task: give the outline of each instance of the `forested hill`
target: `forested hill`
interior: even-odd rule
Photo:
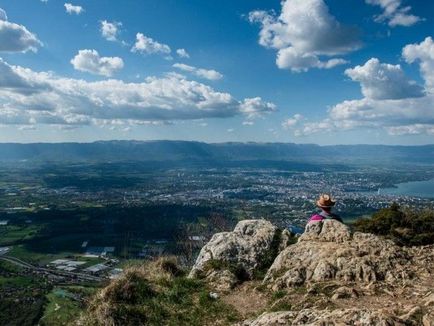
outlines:
[[[33,143],[29,144],[7,143],[0,144],[0,161],[16,161],[20,160],[35,161],[187,161],[218,162],[256,161],[289,161],[293,162],[332,163],[419,163],[434,164],[434,145],[416,146],[357,145],[322,146],[311,144],[277,143],[209,143],[185,141],[99,141],[91,143]]]

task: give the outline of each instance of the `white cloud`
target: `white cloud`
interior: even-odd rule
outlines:
[[[344,26],[332,16],[323,0],[283,0],[282,5],[282,10],[279,16],[263,11],[254,11],[249,14],[249,21],[262,24],[259,36],[259,44],[265,47],[278,50],[276,64],[280,69],[290,69],[295,72],[306,71],[311,68],[328,69],[348,62],[335,56],[348,53],[360,48],[361,44],[358,38],[358,31],[353,27]],[[333,58],[322,61],[324,56]]]
[[[177,49],[176,52],[180,58],[190,58],[190,56],[188,52],[184,49],[183,48],[181,49]]]
[[[291,118],[287,119],[282,123],[282,127],[286,129],[290,129],[293,128],[298,125],[301,120],[303,120],[303,116],[300,114],[296,114]]]
[[[4,10],[0,8],[0,20],[3,21],[7,21],[8,19],[7,20],[7,15],[5,11]]]
[[[340,128],[351,129],[363,127],[378,128],[384,128],[388,131],[397,130],[404,130],[410,126],[418,124],[424,125],[427,127],[434,126],[434,95],[428,95],[424,97],[400,99],[398,100],[376,100],[365,98],[358,100],[349,100],[338,104],[330,109],[329,116],[333,121],[336,128]]]
[[[122,25],[122,23],[120,22],[109,22],[106,20],[100,21],[101,25],[100,30],[102,35],[106,40],[111,41],[117,41],[117,38],[119,33],[119,29]]]
[[[246,126],[250,126],[254,125],[254,122],[252,121],[244,121],[243,120],[242,125]]]
[[[328,69],[332,68],[336,66],[348,63],[348,61],[341,59],[336,58],[325,61],[320,60],[317,55],[310,53],[301,54],[296,51],[293,47],[291,47],[280,50],[277,55],[276,62],[277,66],[281,69],[290,69],[294,72],[306,72],[311,68]]]
[[[240,105],[240,111],[244,114],[250,119],[259,116],[276,111],[276,105],[270,102],[264,102],[261,97],[257,97],[253,98],[248,98],[244,99],[242,103]]]
[[[7,16],[5,11],[0,8],[0,52],[23,52],[32,51],[36,52],[38,47],[42,46],[42,43],[37,39],[36,35],[27,30],[27,28],[21,25],[7,21]]]
[[[412,135],[427,134],[434,135],[434,124],[430,125],[420,124],[415,124],[411,125],[404,126],[390,127],[386,127],[387,132],[391,135]]]
[[[170,54],[171,50],[169,46],[158,42],[149,37],[148,37],[141,33],[137,33],[136,36],[136,42],[134,46],[132,47],[131,51],[134,52],[138,52],[144,54]]]
[[[364,0],[367,4],[379,6],[383,9],[383,13],[381,15],[375,16],[375,21],[380,22],[387,22],[390,27],[403,26],[411,26],[423,20],[423,18],[414,15],[409,13],[412,8],[409,6],[402,6],[402,0]]]
[[[411,44],[404,47],[403,52],[403,57],[408,63],[419,62],[421,75],[424,80],[424,88],[416,84],[407,77],[400,66],[382,63],[378,59],[372,58],[363,65],[347,70],[346,74],[355,81],[359,82],[364,96],[363,99],[347,100],[337,104],[329,109],[327,118],[319,122],[313,122],[309,121],[296,131],[300,135],[304,135],[319,132],[368,128],[383,129],[391,135],[418,134],[428,134],[432,136],[434,129],[434,41],[429,37],[419,44]]]
[[[354,81],[360,82],[362,93],[365,97],[378,100],[387,99],[399,99],[416,97],[420,97],[424,96],[424,92],[423,87],[417,84],[406,76],[400,65],[394,65],[382,63],[376,58],[371,58],[362,66],[358,66],[346,70],[344,73]]]
[[[424,41],[419,44],[410,44],[404,47],[403,52],[403,56],[407,63],[411,63],[418,62],[420,66],[420,71],[426,83],[426,87],[430,92],[434,92],[434,42],[431,37],[427,37]]]
[[[275,108],[273,104],[264,102],[260,98],[238,101],[228,93],[220,92],[207,85],[194,81],[188,80],[181,76],[169,75],[162,77],[148,77],[144,82],[134,83],[114,79],[90,82],[84,80],[60,77],[51,73],[37,72],[18,66],[12,66],[0,59],[0,124],[34,125],[39,124],[70,125],[77,126],[90,124],[99,125],[108,125],[120,122],[126,125],[143,124],[150,122],[212,118],[224,118],[242,115],[249,117],[258,116]]]
[[[124,64],[122,59],[118,57],[100,57],[98,52],[95,50],[90,50],[87,49],[83,50],[79,50],[78,54],[72,59],[71,58],[71,63],[74,67],[77,70],[91,73],[104,76],[112,76],[114,73],[123,68]]]
[[[18,130],[22,131],[35,130],[36,130],[36,127],[31,125],[22,125],[24,126],[20,126],[19,125]]]
[[[77,5],[73,5],[70,3],[65,3],[64,5],[65,9],[68,14],[74,14],[78,15],[82,13],[84,11],[83,7]]]
[[[196,76],[210,80],[218,80],[224,77],[222,74],[215,70],[211,70],[199,68],[184,64],[180,63],[176,63],[172,66],[183,71],[189,72]]]

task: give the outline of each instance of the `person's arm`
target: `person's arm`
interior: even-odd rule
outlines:
[[[318,221],[322,221],[324,219],[323,216],[322,216],[318,214],[314,214],[309,220],[308,223],[311,222]]]

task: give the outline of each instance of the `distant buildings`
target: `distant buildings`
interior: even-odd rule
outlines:
[[[56,269],[61,270],[63,270],[69,272],[75,271],[79,266],[86,264],[86,262],[84,261],[79,261],[63,259],[58,259],[49,263],[49,265],[53,265]]]
[[[8,251],[9,253],[10,248],[11,247],[0,247],[0,256],[6,254]]]
[[[110,268],[110,267],[106,265],[101,263],[102,264],[97,264],[89,267],[83,270],[83,271],[88,273],[97,274],[101,272]]]
[[[115,247],[110,246],[108,247],[89,247],[86,251],[84,255],[84,257],[94,257],[92,258],[101,257],[106,257],[110,254],[113,254],[115,250]]]

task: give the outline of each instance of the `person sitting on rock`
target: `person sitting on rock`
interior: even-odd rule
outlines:
[[[331,211],[334,206],[336,202],[337,201],[334,201],[330,195],[326,194],[322,194],[316,202],[317,207],[321,208],[321,212],[313,215],[309,220],[308,223],[312,222],[321,221],[327,219],[333,219],[338,221],[342,223],[344,223],[342,219],[337,215],[331,212]]]

